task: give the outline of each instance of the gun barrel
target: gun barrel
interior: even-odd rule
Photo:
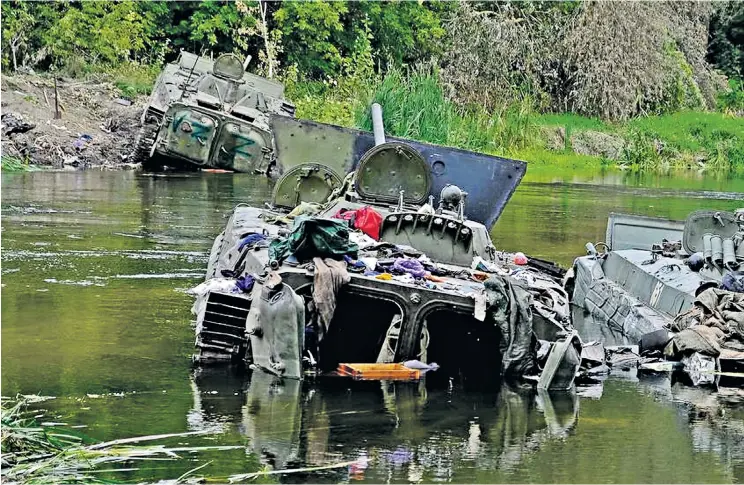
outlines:
[[[386,143],[382,114],[382,109],[381,105],[377,103],[373,103],[371,107],[372,122],[373,126],[373,131],[375,143],[376,146]]]

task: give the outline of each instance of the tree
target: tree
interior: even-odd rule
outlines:
[[[34,20],[28,9],[28,4],[25,2],[13,1],[11,2],[2,2],[1,6],[2,18],[2,43],[10,49],[12,57],[13,69],[14,71],[18,69],[18,58],[19,50],[26,48],[28,37],[34,23]]]
[[[273,18],[285,49],[287,62],[296,64],[300,70],[312,76],[335,75],[339,73],[342,62],[342,52],[339,48],[340,44],[339,37],[344,30],[344,25],[341,19],[342,15],[349,11],[346,2],[311,1],[282,3],[280,8],[274,12]]]
[[[727,76],[744,77],[744,3],[737,1],[730,1],[718,4],[711,19],[709,26],[709,39],[707,55],[707,60],[723,71]]]
[[[51,54],[60,64],[71,58],[82,58],[85,62],[113,64],[128,60],[141,53],[149,46],[155,27],[152,22],[153,18],[143,15],[136,2],[129,1],[119,2],[93,2],[67,3],[63,15],[42,35],[44,43],[49,49]]]

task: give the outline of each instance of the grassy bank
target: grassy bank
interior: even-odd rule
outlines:
[[[34,166],[29,164],[28,162],[16,157],[10,156],[2,156],[0,159],[0,170],[3,172],[25,172],[37,170]]]
[[[744,174],[744,119],[731,113],[686,111],[667,115],[642,117],[616,124],[572,114],[540,114],[533,108],[534,104],[529,96],[489,113],[476,106],[460,107],[448,100],[434,72],[418,71],[407,75],[393,70],[384,79],[365,82],[342,80],[332,83],[289,83],[286,95],[297,104],[297,117],[371,130],[368,108],[373,101],[383,105],[386,131],[392,135],[521,159],[533,164],[567,167],[618,167],[637,171],[654,170],[687,169],[732,172]]]

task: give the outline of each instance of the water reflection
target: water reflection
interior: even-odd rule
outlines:
[[[84,431],[97,441],[208,428],[221,433],[202,438],[204,443],[233,445],[247,442],[277,468],[357,460],[353,467],[280,480],[404,482],[417,481],[496,482],[744,482],[744,408],[734,395],[739,389],[719,388],[717,395],[662,376],[615,376],[596,387],[593,399],[581,388],[580,409],[572,395],[544,400],[541,395],[508,388],[484,394],[428,389],[419,385],[327,381],[280,386],[216,369],[212,376],[190,376],[189,359],[193,349],[193,330],[189,327],[191,299],[178,290],[199,282],[213,238],[224,226],[226,214],[238,203],[262,204],[272,189],[264,176],[209,174],[154,178],[128,173],[87,172],[2,174],[2,394],[41,393],[58,397],[43,404],[60,422],[88,426]],[[588,240],[603,239],[610,210],[680,219],[696,208],[727,210],[736,207],[744,188],[744,179],[729,180],[578,175],[572,168],[564,179],[553,170],[542,180],[531,166],[526,181],[520,186],[495,229],[497,247],[543,256],[569,264]],[[178,476],[206,461],[215,461],[201,472],[221,483],[231,474],[255,471],[259,459],[241,450],[182,462],[155,462],[153,470],[142,470],[132,481],[149,482]],[[85,396],[121,394],[125,396],[94,399]]]
[[[408,480],[419,481],[424,471],[435,477],[444,478],[465,461],[479,468],[509,470],[519,465],[525,456],[540,448],[546,441],[565,438],[572,432],[578,420],[579,400],[575,393],[540,393],[503,386],[496,392],[489,394],[427,389],[425,382],[361,382],[332,377],[310,383],[281,379],[259,372],[244,376],[237,370],[203,368],[196,371],[193,378],[194,404],[188,418],[191,429],[225,430],[225,426],[232,426],[249,439],[253,451],[276,470],[296,466],[323,466],[347,460],[357,460],[350,473],[358,475],[371,471],[375,477],[404,474]]]

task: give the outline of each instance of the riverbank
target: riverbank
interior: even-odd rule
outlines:
[[[622,123],[612,123],[571,113],[543,114],[536,109],[536,101],[528,97],[492,112],[476,107],[462,107],[449,100],[435,73],[419,71],[407,74],[392,69],[383,79],[346,78],[323,82],[286,78],[286,97],[297,104],[297,117],[348,127],[372,130],[367,109],[373,101],[384,106],[386,131],[392,135],[523,160],[534,166],[566,170],[575,169],[615,168],[638,172],[697,171],[744,175],[744,119],[741,112],[730,110],[719,112],[684,111],[665,115],[638,117]],[[34,126],[26,132],[8,133],[7,127],[3,129],[3,171],[23,171],[35,166],[69,169],[86,168],[139,168],[127,161],[139,124],[139,120],[157,71],[150,67],[124,70],[113,75],[92,74],[81,80],[67,80],[58,84],[62,118],[54,120],[54,85],[51,78],[37,75],[5,76],[2,80],[2,116],[13,115]]]
[[[105,169],[133,169],[138,167],[127,161],[138,130],[146,98],[135,93],[128,97],[122,97],[122,90],[111,81],[92,78],[81,80],[61,80],[57,85],[60,118],[55,120],[55,89],[53,78],[31,75],[2,77],[2,171],[26,171],[35,166],[41,166],[62,169],[100,168]]]

